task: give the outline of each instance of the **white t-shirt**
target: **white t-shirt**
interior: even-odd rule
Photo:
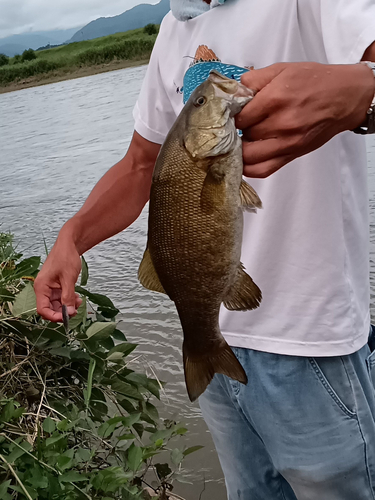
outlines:
[[[222,307],[220,322],[223,335],[230,345],[275,353],[304,356],[332,356],[349,354],[361,348],[367,341],[369,326],[368,206],[366,156],[364,140],[349,131],[337,136],[320,149],[294,161],[266,179],[248,179],[262,200],[264,208],[256,214],[245,213],[242,258],[247,271],[262,290],[263,298],[260,308],[247,312],[231,312]],[[239,66],[260,68],[278,62],[316,61],[322,63],[356,63],[361,59],[365,50],[375,39],[375,0],[228,0],[225,4],[187,22],[177,21],[170,13],[164,18],[134,113],[136,131],[151,142],[162,143],[183,106],[181,88],[184,84],[184,75],[194,59],[198,46],[205,46],[223,62]]]

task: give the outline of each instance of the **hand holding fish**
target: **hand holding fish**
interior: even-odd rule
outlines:
[[[257,90],[257,94],[236,118],[236,126],[243,130],[244,175],[251,177],[267,177],[291,161],[320,147],[337,134],[346,130],[352,130],[364,122],[368,108],[374,95],[374,79],[370,69],[361,64],[343,65],[328,65],[305,62],[301,63],[278,63],[263,69],[250,71],[242,76],[242,83],[249,88]]]

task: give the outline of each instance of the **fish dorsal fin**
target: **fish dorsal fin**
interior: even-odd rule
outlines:
[[[160,282],[159,278],[152,262],[150,253],[148,248],[146,248],[145,252],[138,271],[138,278],[141,284],[146,288],[152,291],[156,291],[162,293],[166,293],[163,287]]]
[[[240,192],[241,204],[244,209],[255,213],[257,208],[262,208],[262,203],[257,193],[246,181],[242,180],[240,187]]]
[[[217,172],[211,167],[208,171],[204,181],[201,193],[201,208],[204,213],[209,214],[214,213],[215,209],[222,205],[224,201],[225,197],[225,185],[224,178],[225,174],[223,172],[222,174]]]
[[[225,307],[229,310],[245,311],[257,308],[260,304],[262,297],[261,291],[249,275],[245,272],[243,264],[241,262],[238,267],[235,281],[228,295],[223,302]]]

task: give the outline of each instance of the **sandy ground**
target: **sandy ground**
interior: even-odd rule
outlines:
[[[61,81],[88,76],[101,73],[125,68],[130,67],[143,65],[148,63],[148,59],[146,60],[134,60],[112,61],[112,63],[93,66],[89,67],[75,68],[70,71],[65,69],[63,69],[51,72],[45,75],[37,75],[18,82],[11,83],[6,86],[0,87],[0,94],[20,90],[26,88],[54,83]]]

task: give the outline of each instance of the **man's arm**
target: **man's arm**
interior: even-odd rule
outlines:
[[[62,228],[54,245],[35,282],[34,288],[37,296],[37,311],[46,319],[53,321],[62,321],[61,304],[67,305],[69,314],[74,315],[81,301],[75,294],[74,289],[81,267],[80,256],[89,249],[104,240],[123,230],[136,220],[149,198],[153,168],[161,146],[148,141],[135,132],[128,150],[124,158],[110,169],[98,182],[82,207]]]
[[[251,177],[267,177],[291,161],[320,147],[337,134],[346,130],[352,130],[361,125],[364,121],[375,92],[375,80],[370,69],[364,65],[359,64],[341,65],[327,65],[307,63],[279,63],[260,70],[250,71],[242,76],[242,82],[248,87],[260,91],[236,118],[236,124],[244,133],[243,147],[244,165],[244,175]],[[375,62],[375,41],[364,53],[363,60]]]

